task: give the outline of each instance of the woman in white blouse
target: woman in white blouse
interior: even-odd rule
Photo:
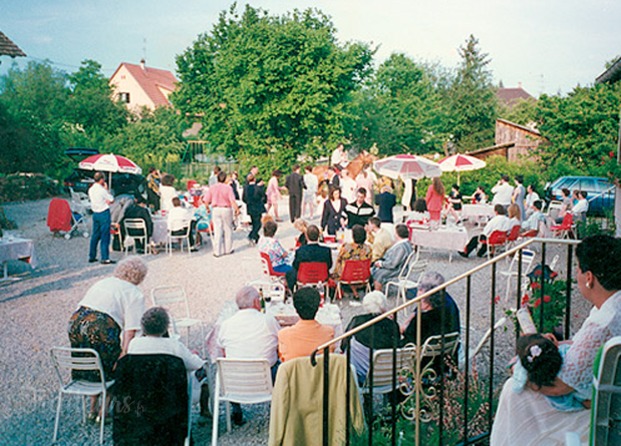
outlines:
[[[587,442],[590,422],[590,411],[585,409],[572,412],[562,412],[552,408],[545,396],[563,396],[573,391],[588,392],[592,384],[592,371],[595,357],[600,346],[613,337],[621,335],[621,274],[621,263],[610,260],[621,258],[621,240],[605,235],[597,235],[585,238],[577,247],[576,254],[578,261],[576,277],[579,290],[583,297],[593,305],[591,312],[571,341],[571,345],[566,355],[562,370],[555,380],[554,385],[538,388],[532,386],[521,393],[515,393],[512,389],[513,383],[510,377],[502,391],[491,435],[491,446],[514,445],[532,446],[545,444],[558,445],[564,444],[565,432],[572,431],[581,435],[582,443]]]

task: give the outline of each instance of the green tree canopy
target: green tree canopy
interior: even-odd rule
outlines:
[[[227,12],[222,12],[211,32],[201,35],[177,60],[180,87],[171,98],[173,102],[185,115],[200,116],[203,123],[203,135],[224,153],[242,158],[262,156],[288,160],[303,152],[313,157],[323,152],[326,144],[334,143],[344,135],[345,106],[351,93],[368,73],[372,52],[368,45],[359,43],[337,44],[334,27],[329,18],[317,10],[295,11],[280,17],[270,15],[266,12],[247,5],[240,18],[234,6]]]

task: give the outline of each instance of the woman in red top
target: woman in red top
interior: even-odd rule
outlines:
[[[441,217],[441,212],[443,208],[445,200],[445,188],[439,177],[433,177],[432,183],[429,187],[427,191],[425,201],[426,199],[427,209],[429,213],[431,221],[440,221]]]

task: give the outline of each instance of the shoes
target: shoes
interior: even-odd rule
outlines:
[[[91,412],[93,413],[89,413],[87,417],[87,422],[91,423],[95,423],[99,417],[97,413],[95,412]]]
[[[104,425],[108,425],[112,423],[112,418],[108,413],[104,421]],[[95,420],[97,424],[100,424],[101,422],[101,416],[99,415],[97,415]]]
[[[100,263],[105,265],[112,264],[116,264],[116,261],[109,259],[104,259],[106,260],[102,260]]]
[[[221,256],[219,255],[214,253],[213,256],[214,258],[218,258]]]
[[[468,258],[468,254],[467,253],[462,251],[458,251],[458,253],[461,257]]]
[[[243,418],[243,414],[240,410],[239,412],[233,412],[231,415],[232,422],[237,426],[242,426],[244,423],[245,425],[245,420]]]
[[[196,247],[191,247],[190,252],[198,252],[198,248]]]
[[[88,263],[94,263],[98,261],[95,257],[94,259],[88,259]]]

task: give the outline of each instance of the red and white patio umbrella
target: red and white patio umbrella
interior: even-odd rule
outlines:
[[[115,173],[119,172],[122,173],[141,174],[142,170],[138,165],[129,159],[120,155],[112,154],[96,154],[98,155],[93,155],[85,159],[78,164],[81,169]]]
[[[388,177],[394,179],[400,178],[404,180],[411,179],[418,179],[426,177],[436,177],[441,175],[442,171],[439,164],[424,157],[408,154],[401,154],[388,157],[374,162],[374,170],[380,174]]]
[[[479,159],[469,155],[461,154],[455,154],[447,157],[438,162],[443,172],[458,172],[458,185],[460,180],[460,172],[476,170],[486,167],[486,163]]]
[[[142,170],[138,165],[131,160],[123,156],[114,154],[96,154],[98,155],[93,155],[83,160],[79,163],[79,168],[86,170],[99,171],[109,173],[108,187],[111,187],[112,179],[112,173],[120,173],[141,174]]]

